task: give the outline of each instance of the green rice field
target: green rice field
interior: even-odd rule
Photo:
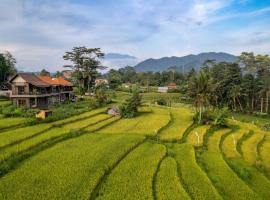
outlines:
[[[262,129],[255,124],[243,120],[233,119],[228,120],[228,127],[215,127],[211,125],[194,125],[193,120],[194,111],[189,107],[180,103],[173,107],[157,106],[152,104],[140,108],[138,116],[128,119],[106,114],[106,108],[94,109],[56,122],[27,125],[33,119],[19,118],[0,118],[0,199],[6,200],[81,199],[89,200],[98,199],[126,200],[130,199],[177,200],[223,200],[270,200],[270,132]],[[147,94],[143,97],[149,102],[156,98],[155,94]],[[122,102],[128,95],[120,93]]]

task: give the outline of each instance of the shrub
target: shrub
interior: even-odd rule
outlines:
[[[125,103],[120,107],[121,111],[121,116],[125,118],[132,118],[136,116],[138,112],[138,108],[142,103],[142,98],[139,92],[135,91],[134,93],[133,91],[133,96],[131,98],[127,99],[126,103]]]
[[[227,110],[225,109],[219,110],[221,109],[216,109],[212,110],[207,110],[202,112],[201,117],[201,124],[211,124],[217,126],[226,126]],[[199,112],[198,112],[194,115],[193,119],[195,123],[198,123],[199,121]]]
[[[5,106],[7,107],[2,106],[1,110],[0,108],[0,113],[4,115],[4,117],[30,117],[28,118],[32,117],[35,117],[35,113],[36,115],[39,111],[40,110],[32,109],[28,109],[24,107],[18,107],[11,105],[9,106]]]
[[[111,92],[106,84],[101,84],[95,88],[95,98],[99,104],[100,105],[102,105],[107,104],[112,102],[113,93]]]
[[[164,99],[159,99],[156,101],[158,105],[162,105],[163,106],[167,105],[167,101]]]

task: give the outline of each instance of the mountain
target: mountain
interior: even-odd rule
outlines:
[[[105,59],[138,59],[136,57],[125,54],[113,53],[109,53],[104,55]]]
[[[134,56],[129,55],[125,54],[113,53],[108,53],[106,54],[105,55],[103,60],[102,58],[102,64],[107,67],[116,69],[119,68],[127,66],[133,66],[137,64],[138,63],[138,59]]]
[[[210,52],[206,53],[201,53],[197,55],[193,55],[193,54],[181,57],[175,57],[177,56],[169,57],[165,57],[158,59],[148,59],[139,63],[134,67],[136,71],[142,71],[140,72],[151,71],[156,72],[160,71],[164,71],[171,67],[176,67],[177,70],[183,72],[187,72],[191,70],[193,68],[197,70],[199,69],[206,60],[214,60],[217,62],[233,62],[237,60],[237,57],[233,55],[226,53],[221,53],[223,52],[218,53],[214,52]]]

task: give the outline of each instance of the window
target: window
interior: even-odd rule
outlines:
[[[18,99],[18,100],[17,103],[18,101],[18,106],[26,106],[26,100]]]
[[[18,86],[18,94],[24,94],[25,93],[25,89],[24,86]]]

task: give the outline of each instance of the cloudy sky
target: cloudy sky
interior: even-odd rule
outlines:
[[[145,0],[65,0],[0,0],[0,51],[8,50],[17,58],[18,68],[27,71],[37,71],[43,68],[53,71],[61,69],[65,62],[62,58],[63,53],[75,46],[100,47],[106,53],[113,53],[128,54],[137,58],[114,57],[105,61],[105,65],[116,67],[117,63],[126,64],[134,64],[138,61],[151,57],[156,58],[167,56],[181,56],[189,54],[212,51],[232,53],[236,55],[243,51],[253,51],[257,53],[270,54],[270,0],[264,0]]]

